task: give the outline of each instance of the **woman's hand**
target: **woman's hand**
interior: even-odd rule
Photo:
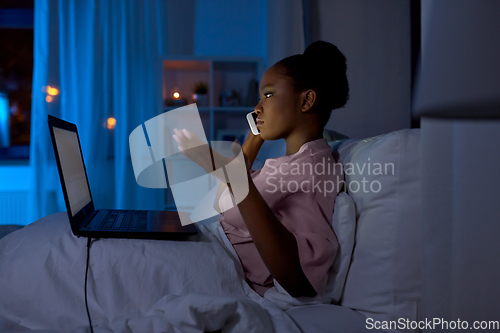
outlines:
[[[250,170],[258,154],[258,153],[264,142],[264,141],[260,135],[255,135],[250,131],[242,146],[243,153],[244,153],[247,170]]]
[[[232,168],[232,170],[246,170],[247,161],[245,155],[243,154],[244,159],[240,158],[237,158],[241,151],[241,147],[238,142],[234,142],[231,146],[231,150],[234,156],[227,157],[220,154],[215,150],[211,148],[203,141],[193,133],[184,129],[174,129],[173,139],[179,144],[178,149],[187,157],[199,165],[208,173],[210,173],[219,179],[224,183],[228,183],[229,180],[227,179],[223,169],[228,166]],[[217,145],[216,147],[224,148],[224,145],[221,146]]]
[[[179,130],[176,128],[173,129],[174,133],[173,137],[179,145],[178,148],[182,151],[191,148],[204,145],[205,143],[198,137],[193,132],[189,132],[189,131],[185,129]]]
[[[213,163],[209,146],[192,132],[185,129],[181,130],[174,128],[174,133],[173,138],[178,144],[178,148],[183,154],[194,162],[201,166],[207,173],[214,172],[215,168]]]

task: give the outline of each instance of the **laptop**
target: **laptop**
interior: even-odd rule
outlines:
[[[72,231],[75,236],[98,238],[161,239],[171,239],[176,240],[185,239],[198,233],[197,227],[193,224],[182,225],[179,215],[184,214],[183,219],[188,217],[186,212],[179,211],[113,210],[95,210],[90,190],[76,125],[58,118],[48,115],[48,122],[54,151],[67,210]]]

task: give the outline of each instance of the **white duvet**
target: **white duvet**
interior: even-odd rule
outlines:
[[[244,281],[241,267],[218,223],[205,226],[199,224],[200,234],[195,241],[168,241],[113,239],[101,239],[92,244],[90,255],[90,267],[88,279],[88,301],[94,332],[200,332],[222,330],[222,332],[300,332],[291,319],[278,306],[251,290]],[[0,332],[21,332],[28,331],[51,332],[88,332],[89,328],[84,296],[84,286],[87,239],[72,236],[66,213],[57,213],[41,219],[7,236],[0,240]]]

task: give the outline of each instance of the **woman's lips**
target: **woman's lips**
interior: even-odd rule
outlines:
[[[257,119],[256,125],[258,128],[258,126],[263,124],[264,122],[261,120]]]

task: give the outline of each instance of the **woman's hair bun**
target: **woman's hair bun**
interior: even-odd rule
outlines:
[[[335,69],[345,72],[347,68],[346,61],[345,57],[336,46],[331,43],[324,41],[315,41],[307,47],[303,54],[307,58],[315,61],[319,65],[325,69],[334,69],[331,67],[336,67]]]
[[[325,126],[330,116],[330,110],[344,107],[349,97],[349,87],[346,70],[347,68],[347,61],[345,57],[341,52],[334,44],[324,41],[316,41],[307,47],[303,54],[293,55],[282,60],[277,63],[283,70],[284,76],[288,77],[293,87],[300,92],[309,89],[314,89],[317,94],[317,109],[321,111],[321,121],[323,126]]]

